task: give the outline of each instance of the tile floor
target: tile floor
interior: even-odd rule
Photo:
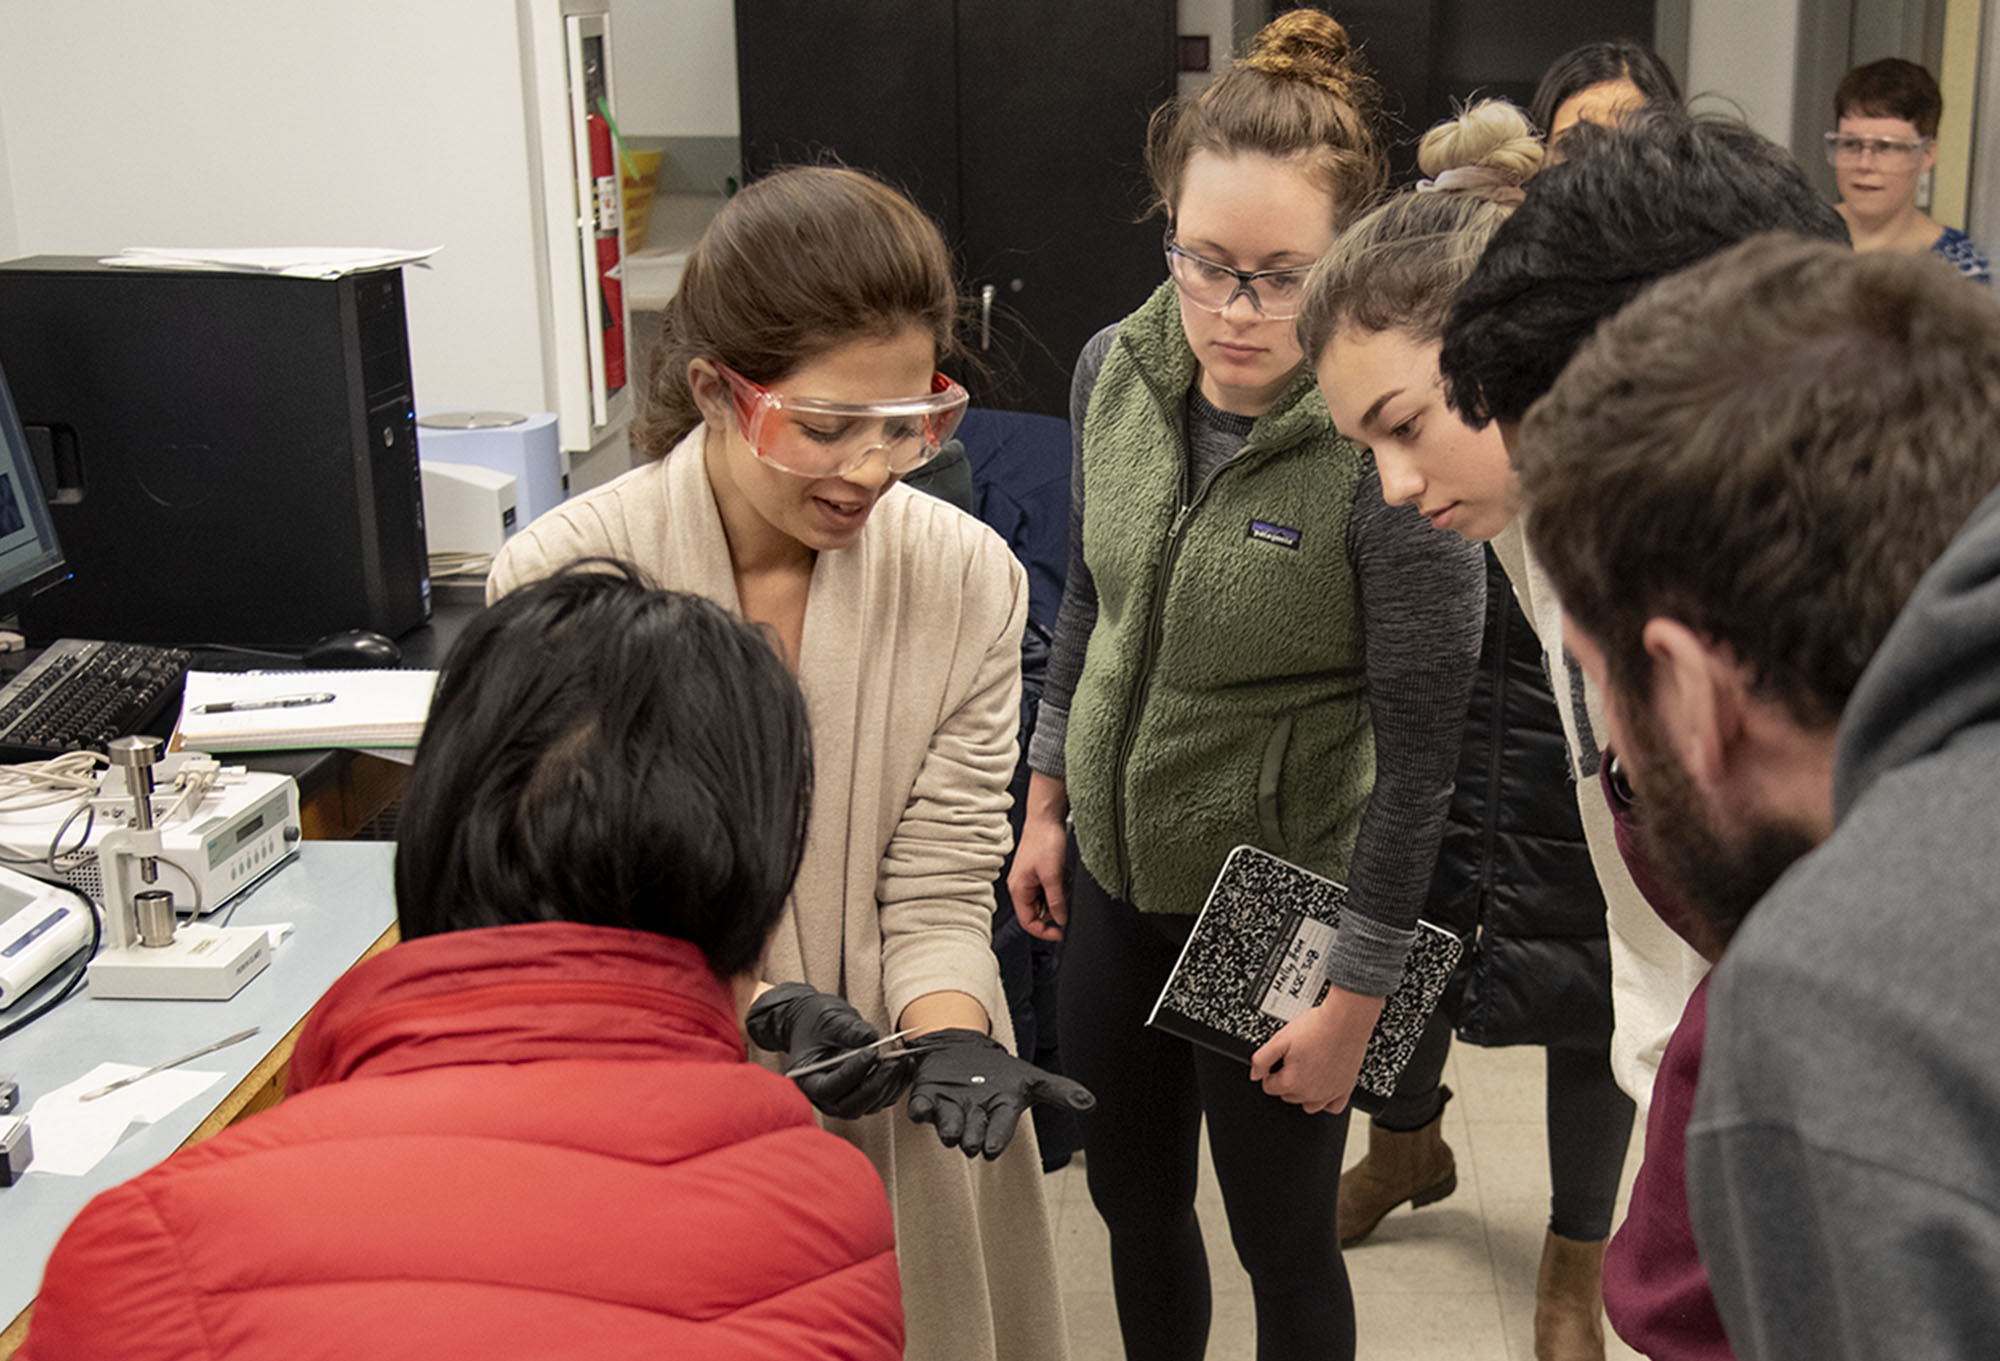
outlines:
[[[1452,1197],[1420,1211],[1396,1210],[1346,1259],[1357,1302],[1359,1357],[1366,1361],[1532,1361],[1533,1285],[1546,1225],[1549,1187],[1544,1136],[1542,1051],[1532,1048],[1486,1049],[1455,1045],[1444,1079],[1458,1095],[1445,1114],[1445,1137],[1457,1156],[1459,1187]],[[1089,1201],[1080,1161],[1050,1176],[1048,1184],[1071,1339],[1071,1361],[1122,1361],[1110,1287],[1107,1232]],[[1229,1246],[1219,1196],[1204,1152],[1199,1209],[1208,1246],[1215,1293],[1209,1361],[1253,1361],[1255,1350],[1249,1285]],[[1635,1129],[1618,1207],[1621,1215],[1640,1153],[1640,1131]],[[1350,1165],[1367,1151],[1363,1117],[1357,1117],[1347,1146]],[[1609,1361],[1638,1357],[1607,1331]]]

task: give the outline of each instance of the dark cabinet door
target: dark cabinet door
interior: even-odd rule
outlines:
[[[985,290],[992,289],[992,325],[974,327],[974,344],[990,334],[989,403],[1065,416],[1070,372],[1085,341],[1098,329],[1132,311],[1165,276],[1160,218],[1141,220],[1150,193],[1142,162],[1149,115],[1174,91],[1176,7],[1168,0],[958,0],[960,184],[964,263],[975,306],[984,312]]]
[[[1416,179],[1416,142],[1431,125],[1453,116],[1454,108],[1481,96],[1502,97],[1526,110],[1544,70],[1561,54],[1583,43],[1616,37],[1651,43],[1655,25],[1655,0],[1341,0],[1316,6],[1333,13],[1348,30],[1383,89],[1392,164],[1399,184]],[[1273,3],[1270,10],[1293,7],[1288,3]]]
[[[975,355],[960,373],[979,405],[1066,415],[1069,374],[1081,345],[1096,329],[1130,312],[1164,276],[1158,219],[1139,222],[1148,198],[1142,157],[1147,118],[1174,90],[1176,6],[1166,0],[736,0],[738,72],[745,178],[830,156],[896,183],[940,222],[962,270],[971,317],[964,334]]]
[[[736,0],[740,134],[746,183],[787,165],[839,163],[872,171],[904,191],[938,221],[952,240],[959,232],[959,159],[957,145],[957,47],[953,0]]]

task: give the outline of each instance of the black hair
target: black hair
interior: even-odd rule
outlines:
[[[1848,245],[1845,221],[1820,196],[1789,153],[1735,120],[1691,116],[1679,109],[1646,107],[1608,128],[1582,123],[1563,139],[1564,161],[1536,175],[1522,204],[1495,234],[1457,298],[1446,323],[1439,363],[1450,406],[1476,428],[1492,419],[1516,423],[1549,388],[1581,343],[1645,286],[1760,232],[1776,231]]]
[[[448,654],[404,797],[394,873],[403,937],[529,922],[566,921],[641,931],[690,941],[725,978],[754,967],[789,895],[802,855],[813,780],[809,728],[801,691],[765,635],[701,596],[657,589],[634,566],[592,558],[506,596],[473,620]]]
[[[1556,111],[1572,96],[1593,86],[1623,79],[1631,81],[1649,105],[1679,106],[1683,100],[1677,82],[1661,58],[1648,47],[1626,38],[1585,43],[1559,56],[1543,73],[1528,109],[1530,120],[1545,139],[1549,135]]]

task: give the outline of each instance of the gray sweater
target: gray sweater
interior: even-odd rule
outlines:
[[[1702,1076],[1688,1136],[1689,1197],[1698,1243],[1730,1341],[1744,1361],[1979,1358],[2000,1356],[2000,836],[2000,492],[1987,500],[1924,579],[1859,683],[1839,727],[1833,837],[1792,869],[1749,915],[1712,978]]]
[[[1356,488],[1345,536],[1362,602],[1377,775],[1349,869],[1352,913],[1333,981],[1354,991],[1383,995],[1395,987],[1434,870],[1484,627],[1484,557],[1478,546],[1433,529],[1413,507],[1388,507],[1371,458]],[[1048,671],[1029,754],[1031,769],[1061,778],[1068,712],[1097,613],[1097,592],[1081,548],[1085,497],[1081,438],[1091,393],[1118,328],[1113,324],[1088,341],[1077,365],[1070,402],[1074,450],[1070,512],[1070,555]],[[1220,411],[1191,391],[1186,405],[1191,486],[1196,486],[1244,445],[1254,420]]]

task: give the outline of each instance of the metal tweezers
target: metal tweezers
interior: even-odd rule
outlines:
[[[884,1047],[911,1034],[911,1030],[906,1029],[882,1037],[874,1042],[787,1069],[783,1076],[795,1078],[834,1067],[857,1055],[874,1050],[881,1059],[896,1059],[928,1052],[937,1047],[935,1042],[921,1039],[912,1044],[893,1049]]]
[[[155,1065],[142,1072],[121,1078],[107,1085],[83,1094],[76,1099],[81,1102],[95,1100],[153,1075],[249,1038],[259,1033],[260,1027],[254,1026],[177,1057]]]

